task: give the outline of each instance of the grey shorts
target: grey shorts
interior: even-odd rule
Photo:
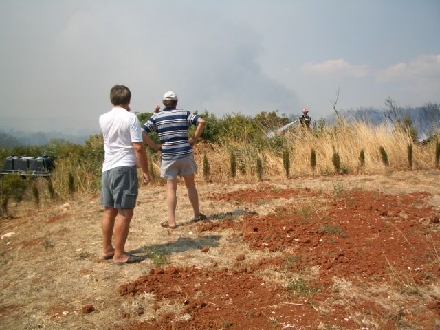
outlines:
[[[136,167],[122,166],[124,167],[117,167],[109,170],[102,173],[101,188],[101,205],[107,207],[111,207],[119,209],[134,209],[138,193],[138,180]]]
[[[161,177],[167,179],[173,179],[179,176],[183,177],[197,172],[197,166],[193,154],[186,156],[186,157],[174,160],[162,160],[161,169]]]

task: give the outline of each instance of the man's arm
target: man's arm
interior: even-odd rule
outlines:
[[[141,142],[134,142],[132,143],[135,153],[135,154],[137,161],[138,166],[142,168],[143,174],[143,181],[145,184],[149,182],[148,159],[147,161],[146,150],[144,144]]]
[[[199,118],[197,123],[197,127],[195,132],[193,136],[189,139],[189,143],[191,146],[195,145],[203,132],[204,129],[206,125],[206,121],[202,118]]]
[[[161,144],[156,144],[147,133],[143,130],[142,132],[142,136],[143,142],[149,146],[153,149],[157,151],[161,150],[162,146]]]

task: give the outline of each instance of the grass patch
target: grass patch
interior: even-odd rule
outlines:
[[[328,234],[339,234],[343,231],[338,227],[332,226],[326,226],[322,228],[322,232]]]
[[[161,267],[165,265],[169,264],[170,260],[169,259],[169,253],[165,251],[157,249],[153,249],[153,250],[145,248],[146,255],[147,257],[152,260],[153,264],[157,267]]]
[[[287,289],[291,292],[298,296],[307,296],[314,293],[318,292],[318,289],[310,286],[306,280],[303,277],[299,276],[298,278],[292,279],[288,282]]]

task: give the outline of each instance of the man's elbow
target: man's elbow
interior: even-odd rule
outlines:
[[[141,152],[145,150],[145,145],[142,143],[133,143],[133,147],[135,152]]]

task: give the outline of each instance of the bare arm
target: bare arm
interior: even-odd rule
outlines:
[[[145,131],[142,131],[142,136],[143,142],[149,146],[153,149],[157,151],[161,150],[162,146],[161,144],[156,144],[151,138]]]
[[[146,150],[144,144],[141,142],[133,142],[133,146],[135,153],[137,161],[138,166],[142,168],[143,174],[143,181],[146,185],[149,181],[148,162],[146,154]]]
[[[203,132],[204,129],[206,125],[206,121],[204,119],[200,118],[199,117],[196,130],[193,136],[189,140],[190,145],[193,146],[198,142],[198,140]]]

